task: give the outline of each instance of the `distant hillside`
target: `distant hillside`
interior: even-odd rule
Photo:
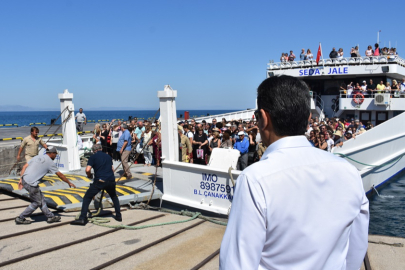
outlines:
[[[0,105],[0,111],[2,112],[19,111],[56,111],[60,110],[56,108],[39,108],[41,109],[24,106],[18,105]]]

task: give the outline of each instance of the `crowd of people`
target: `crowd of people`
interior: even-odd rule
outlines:
[[[178,122],[179,140],[179,161],[192,163],[196,164],[207,165],[211,154],[214,148],[230,148],[239,150],[241,155],[238,162],[238,169],[242,170],[260,159],[266,149],[261,142],[259,130],[254,120],[248,121],[242,121],[242,119],[231,121],[227,121],[223,118],[220,123],[214,118],[210,124],[204,120],[199,124],[193,119],[186,120]],[[122,147],[120,140],[123,135],[127,129],[131,140],[128,156],[123,159],[138,163],[144,163],[144,166],[150,166],[153,164],[160,166],[161,158],[161,139],[160,124],[158,120],[151,122],[147,120],[139,121],[135,118],[130,121],[121,122],[114,119],[109,123],[100,124],[96,124],[94,130],[93,143],[102,145],[102,151],[110,155],[116,161],[122,160],[123,151],[119,151]]]
[[[152,162],[154,162],[158,165],[160,165],[160,153],[161,149],[160,136],[160,129],[158,121],[153,122],[146,120],[138,121],[138,118],[134,118],[130,121],[122,121],[113,119],[110,123],[105,123],[101,125],[97,123],[94,130],[93,141],[94,144],[100,144],[102,147],[102,151],[110,155],[114,161],[119,161],[124,151],[120,151],[123,142],[119,143],[121,138],[127,130],[129,138],[125,140],[127,143],[124,147],[129,151],[128,156],[128,160],[131,160],[136,163],[143,162],[145,166],[151,166]]]
[[[388,81],[384,83],[382,80],[376,85],[371,78],[368,85],[364,79],[361,84],[357,82],[354,86],[354,82],[351,82],[347,85],[343,84],[340,86],[340,90],[342,90],[345,95],[349,98],[353,97],[355,94],[360,93],[366,97],[373,94],[378,93],[388,93],[392,94],[392,97],[400,97],[400,95],[405,95],[405,78],[403,78],[401,83],[398,83],[396,79],[392,80],[392,84]]]
[[[259,130],[254,119],[247,121],[240,120],[227,121],[224,117],[220,122],[215,119],[210,123],[204,120],[199,124],[193,119],[178,122],[179,157],[179,161],[203,165],[208,164],[212,151],[216,148],[235,149],[241,152],[236,169],[241,170],[258,161],[266,150],[266,146],[262,143]],[[157,120],[153,122],[147,120],[139,121],[135,118],[130,121],[123,122],[114,120],[110,123],[96,124],[93,137],[93,143],[102,145],[102,151],[108,154],[116,161],[124,159],[128,161],[149,166],[153,164],[160,166],[161,162],[161,139],[160,124]],[[332,148],[342,146],[345,141],[355,138],[373,127],[370,121],[364,124],[357,119],[352,119],[326,118],[321,120],[316,117],[310,119],[306,135],[309,141],[314,147],[330,152]],[[125,157],[121,157],[124,151],[120,151],[123,143],[118,142],[127,129],[131,143],[125,146],[128,153]]]
[[[248,166],[258,161],[263,154],[266,148],[261,141],[260,133],[255,121],[253,119],[249,121],[238,120],[228,121],[224,118],[220,122],[215,119],[210,123],[204,120],[199,124],[193,119],[178,122],[178,128],[180,139],[180,155],[179,160],[196,164],[207,165],[212,152],[215,148],[236,149],[241,153],[238,162],[237,169],[242,170]]]
[[[365,126],[361,121],[352,119],[344,119],[335,118],[331,119],[327,118],[321,121],[316,116],[315,118],[311,118],[308,124],[306,135],[310,143],[315,147],[326,151],[331,152],[333,147],[340,147],[347,141],[351,139],[355,139],[357,135],[359,135],[373,128],[372,122],[368,121]]]
[[[390,48],[386,47],[380,48],[378,43],[375,43],[374,50],[370,44],[365,51],[365,56],[381,56],[398,55],[396,48]],[[344,53],[343,48],[339,48],[337,51],[334,46],[332,50],[329,54],[329,58],[334,59],[343,59]],[[299,59],[302,61],[307,60],[313,60],[314,57],[310,49],[305,50],[304,47],[301,51]],[[291,49],[290,54],[286,53],[281,53],[280,62],[290,62],[295,61],[296,57]],[[358,46],[355,46],[350,49],[350,57],[361,57]]]

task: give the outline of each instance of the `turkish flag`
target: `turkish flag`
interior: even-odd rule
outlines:
[[[322,55],[321,48],[321,44],[319,44],[319,48],[318,49],[316,61],[317,65],[318,65],[320,58]]]

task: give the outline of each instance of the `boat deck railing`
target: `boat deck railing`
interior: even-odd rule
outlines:
[[[374,91],[371,93],[366,93],[358,91],[353,90],[351,94],[347,94],[349,93],[345,90],[340,90],[339,98],[353,98],[355,94],[359,93],[363,95],[365,99],[366,98],[375,98],[376,95],[387,94],[389,94],[391,98],[405,98],[405,92],[400,92],[399,90],[389,91],[381,90],[383,91]]]
[[[272,63],[273,62],[268,63],[268,70],[289,69],[301,69],[318,67],[323,66],[332,66],[355,65],[370,65],[393,64],[398,64],[405,67],[405,60],[397,55],[386,55],[382,56],[375,56],[353,57],[349,57],[338,59],[321,59],[317,65],[315,58],[311,60],[295,61],[280,62]]]

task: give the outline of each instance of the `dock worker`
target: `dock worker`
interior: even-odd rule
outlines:
[[[31,203],[15,220],[16,224],[30,224],[32,221],[25,219],[28,217],[39,207],[46,217],[48,223],[52,223],[60,221],[60,216],[55,216],[47,207],[44,196],[41,191],[38,185],[40,180],[49,172],[55,174],[63,181],[67,183],[69,187],[76,188],[76,186],[67,179],[58,169],[56,165],[53,161],[57,155],[57,151],[55,147],[51,146],[46,151],[46,155],[37,155],[24,165],[21,172],[21,177],[18,185],[20,189],[23,187],[29,192],[29,196]]]
[[[83,110],[81,107],[79,110],[79,113],[76,114],[75,118],[77,122],[76,127],[77,131],[82,132],[83,130],[84,125],[88,124],[87,123],[87,119],[86,116],[83,112]]]
[[[268,78],[261,83],[257,91],[258,108],[255,113],[263,143],[268,147],[260,160],[245,169],[238,177],[227,226],[220,249],[220,269],[334,269],[359,269],[366,254],[368,241],[369,205],[358,170],[344,159],[312,147],[304,135],[310,115],[309,90],[304,82],[296,78],[283,75]]]
[[[39,129],[36,127],[32,127],[31,130],[31,134],[23,139],[19,150],[17,156],[18,163],[21,159],[21,154],[24,148],[25,148],[25,158],[27,163],[34,157],[38,155],[38,145],[42,145],[45,149],[48,148],[45,142],[40,138],[38,138]]]
[[[249,141],[245,136],[245,132],[243,131],[239,131],[238,136],[238,138],[237,138],[233,148],[240,151],[240,154],[237,165],[237,169],[242,171],[243,170],[247,167],[248,161],[248,157]]]
[[[122,218],[120,210],[120,204],[116,192],[116,185],[114,173],[114,169],[111,157],[107,154],[102,151],[102,147],[99,143],[92,146],[92,150],[94,153],[89,159],[86,169],[86,173],[88,178],[92,179],[93,175],[91,172],[92,168],[94,171],[94,180],[85,194],[83,200],[81,212],[79,219],[75,220],[70,223],[72,225],[86,225],[87,221],[87,214],[89,206],[93,197],[101,191],[104,190],[108,193],[113,202],[115,210],[115,219],[118,221],[122,221]]]

